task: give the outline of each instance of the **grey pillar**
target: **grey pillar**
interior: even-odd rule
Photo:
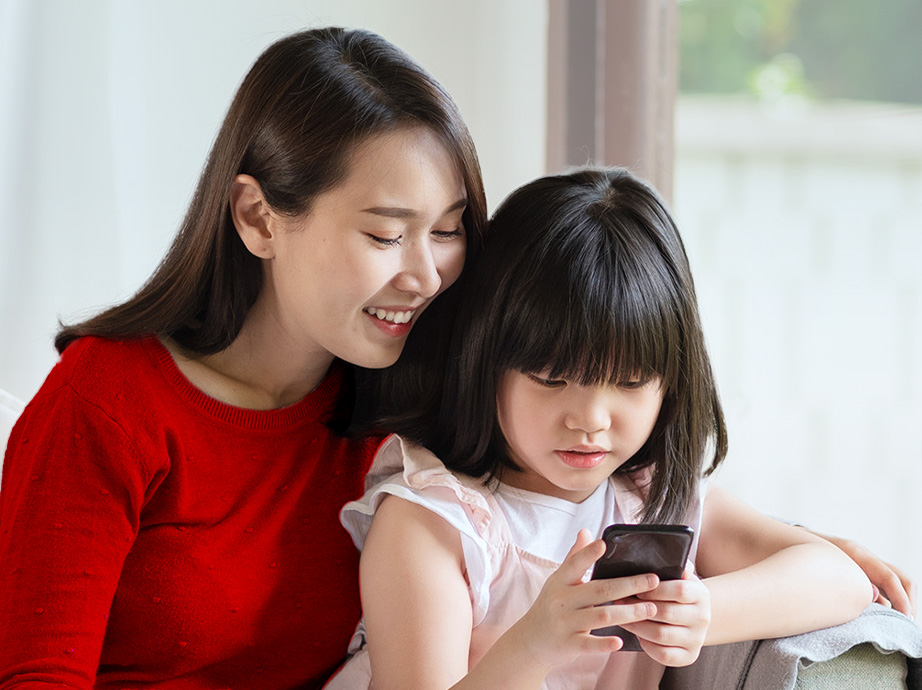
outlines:
[[[577,164],[623,165],[653,183],[668,201],[672,193],[674,146],[674,113],[678,82],[677,0],[549,0],[549,31],[547,168],[551,173]]]

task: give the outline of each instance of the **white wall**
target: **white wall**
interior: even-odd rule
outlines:
[[[678,106],[675,208],[696,277],[703,322],[726,410],[731,450],[717,480],[763,511],[856,539],[915,575],[922,579],[922,306],[922,108],[850,103],[772,108],[737,100],[682,98]]]
[[[130,295],[154,268],[177,228],[214,135],[235,88],[259,53],[275,39],[300,28],[332,24],[372,29],[403,48],[432,72],[456,99],[478,145],[491,208],[515,186],[544,172],[546,21],[544,3],[527,0],[472,0],[462,3],[421,0],[307,0],[215,1],[0,0],[0,263],[0,387],[25,400],[35,392],[56,359],[51,342],[58,318],[71,321]]]

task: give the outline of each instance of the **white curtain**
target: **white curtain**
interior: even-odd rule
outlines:
[[[155,267],[179,224],[212,141],[235,88],[253,61],[269,43],[297,29],[330,24],[370,28],[399,45],[429,69],[457,100],[478,144],[491,207],[515,186],[544,172],[546,17],[544,3],[531,0],[476,0],[459,4],[424,0],[261,0],[166,1],[134,0],[0,0],[0,333],[0,387],[26,400],[34,394],[56,359],[51,341],[59,318],[70,322],[130,295]]]

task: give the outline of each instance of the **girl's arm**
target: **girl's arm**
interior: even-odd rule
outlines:
[[[630,597],[656,586],[656,576],[582,582],[582,576],[605,550],[602,541],[591,541],[588,532],[582,531],[566,560],[546,583],[533,607],[514,625],[502,635],[474,669],[467,673],[473,618],[459,532],[440,517],[423,507],[393,496],[386,498],[377,510],[361,556],[361,587],[370,661],[377,690],[435,690],[500,687],[511,690],[539,688],[551,667],[584,653],[609,653],[621,647],[619,638],[591,636],[591,629],[641,620],[655,614],[655,604],[633,600],[628,604],[601,606],[597,605]]]
[[[427,509],[399,498],[386,497],[377,509],[362,552],[360,563],[360,579],[363,611],[369,642],[368,647],[376,688],[448,688],[466,674],[472,624],[472,609],[464,573],[460,534],[447,522]]]
[[[787,636],[843,623],[859,615],[872,601],[872,586],[858,565],[832,544],[804,530],[778,522],[734,499],[721,489],[711,486],[706,497],[696,566],[710,592],[712,616],[705,644],[718,644],[743,640]]]
[[[882,560],[867,548],[855,541],[808,530],[832,543],[843,551],[858,564],[871,582],[875,593],[874,601],[888,607],[891,607],[914,619],[918,596],[916,584],[908,575],[895,566]]]

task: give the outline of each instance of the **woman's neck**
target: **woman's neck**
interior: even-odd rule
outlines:
[[[211,397],[237,407],[259,410],[279,409],[294,404],[316,388],[325,375],[335,357],[325,350],[312,352],[306,347],[297,347],[292,343],[269,335],[266,330],[250,327],[249,320],[240,333],[227,349],[210,355],[198,355],[186,352],[176,343],[168,339],[162,339],[163,344],[171,353],[178,368],[192,384]]]

